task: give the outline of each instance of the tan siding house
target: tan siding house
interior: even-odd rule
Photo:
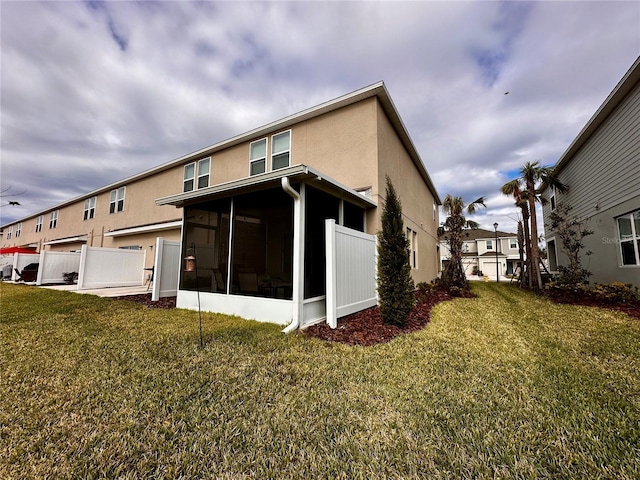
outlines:
[[[543,193],[548,202],[543,208],[546,240],[548,244],[550,267],[553,271],[568,261],[562,252],[560,239],[548,227],[550,214],[560,202],[574,207],[572,213],[581,219],[588,219],[588,226],[595,233],[585,238],[585,251],[591,250],[593,254],[584,259],[584,264],[593,274],[590,280],[597,283],[624,282],[640,286],[640,56],[558,161],[554,171],[559,180],[570,187],[564,194],[548,187]]]
[[[181,241],[183,257],[188,256],[193,246],[200,253],[198,278],[182,273],[178,294],[178,304],[190,308],[195,285],[208,296],[210,308],[242,315],[244,306],[254,303],[257,309],[281,308],[280,318],[271,319],[281,324],[291,321],[291,302],[307,303],[324,295],[324,219],[333,218],[340,225],[371,234],[378,232],[385,187],[385,175],[390,175],[402,203],[405,223],[411,246],[412,274],[416,282],[433,280],[438,274],[437,236],[439,196],[384,85],[380,82],[182,157],[168,163],[58,205],[21,220],[22,232],[19,238],[8,234],[16,225],[5,225],[2,246],[32,246],[38,249],[76,250],[82,245],[148,249],[158,236]],[[295,299],[292,284],[296,262],[300,262],[304,279],[299,298]],[[56,228],[49,228],[49,215],[58,211]],[[272,304],[261,303],[249,297],[270,297]],[[147,267],[153,264],[153,252],[147,251]],[[43,218],[41,231],[35,231],[39,215]],[[294,256],[297,247],[304,254],[298,259]],[[301,238],[304,244],[296,246],[293,240]]]

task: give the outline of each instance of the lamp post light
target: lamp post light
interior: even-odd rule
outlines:
[[[499,280],[499,273],[498,252],[498,236],[497,232],[498,224],[497,222],[493,224],[495,232],[495,241],[496,245],[495,245],[496,265],[496,281],[498,284]]]

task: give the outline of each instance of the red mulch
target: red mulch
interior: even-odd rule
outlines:
[[[621,312],[635,318],[640,319],[640,301],[613,303],[601,298],[596,297],[591,295],[587,292],[580,292],[568,290],[552,290],[544,290],[540,293],[556,303],[565,304],[569,304],[598,307]]]
[[[397,336],[424,328],[429,321],[431,309],[437,304],[454,298],[448,291],[438,289],[422,297],[411,313],[406,326],[402,328],[395,326],[384,324],[381,317],[379,307],[373,307],[339,319],[337,328],[333,329],[326,323],[314,325],[303,330],[304,334],[327,341],[344,343],[350,345],[369,346],[388,342]]]
[[[120,300],[131,301],[137,303],[144,304],[147,308],[151,308],[170,309],[175,308],[176,304],[176,297],[164,297],[155,302],[151,300],[151,294],[141,294],[139,295],[129,295],[125,296],[113,297],[115,299]]]

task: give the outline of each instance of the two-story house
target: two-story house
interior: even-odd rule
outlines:
[[[340,225],[371,234],[378,233],[387,175],[391,178],[402,203],[405,227],[410,240],[412,275],[416,282],[433,280],[438,273],[437,238],[439,196],[384,84],[380,82],[205,148],[5,226],[2,246],[33,246],[39,249],[76,250],[82,245],[127,248],[148,248],[158,236],[182,242],[183,259],[198,250],[198,275],[181,269],[177,305],[195,309],[195,289],[200,290],[203,308],[284,324],[314,309],[313,299],[322,299],[325,294],[324,220],[331,217]],[[152,252],[148,252],[147,267],[153,264]]]
[[[478,275],[484,275],[495,278],[497,273],[502,277],[517,274],[517,270],[519,258],[519,250],[516,234],[498,231],[492,231],[479,228],[465,230],[463,234],[463,267],[468,279]],[[447,233],[440,233],[440,267],[442,271],[451,256],[446,239]],[[496,264],[496,252],[497,254],[497,267]]]
[[[592,255],[583,257],[583,266],[592,272],[590,281],[599,283],[624,282],[640,286],[640,56],[559,159],[554,168],[554,175],[569,188],[563,193],[551,187],[545,187],[543,194],[547,201],[543,207],[546,240],[548,248],[550,269],[555,271],[559,265],[566,265],[568,261],[562,250],[562,243],[556,232],[549,228],[551,212],[561,203],[572,207],[571,214],[582,220],[586,220],[586,226],[595,233],[584,238],[584,252],[591,251]]]

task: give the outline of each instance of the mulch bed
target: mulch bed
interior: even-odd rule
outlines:
[[[337,342],[352,345],[369,346],[388,342],[397,336],[424,328],[429,321],[432,308],[437,304],[455,298],[450,293],[444,290],[438,289],[421,298],[411,313],[406,326],[402,328],[395,326],[384,324],[378,307],[373,307],[339,319],[337,328],[333,329],[325,323],[310,326],[302,331],[306,335],[331,342]]]
[[[121,300],[130,301],[144,305],[148,308],[152,308],[169,309],[175,308],[176,304],[176,297],[164,297],[155,302],[151,300],[151,294],[141,294],[137,295],[129,295],[125,296],[113,297],[114,299]]]
[[[598,307],[621,312],[640,320],[640,301],[613,303],[601,298],[596,297],[586,292],[579,292],[568,290],[542,290],[541,294],[556,303]]]

